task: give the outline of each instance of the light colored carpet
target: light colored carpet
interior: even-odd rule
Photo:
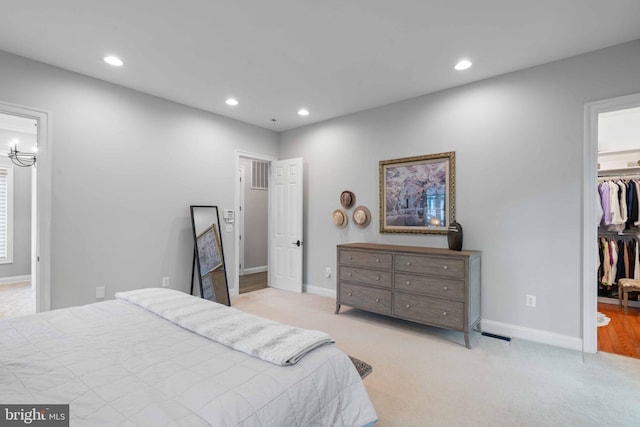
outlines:
[[[0,318],[13,317],[21,316],[31,314],[35,314],[36,310],[35,297],[35,292],[31,287],[31,282],[22,282],[20,283],[4,284],[0,285]]]
[[[372,365],[373,373],[363,380],[380,419],[377,427],[450,426],[555,426],[640,426],[640,360],[604,353],[586,356],[583,364],[581,353],[516,339],[510,343],[472,333],[472,350],[465,349],[462,334],[396,320],[343,307],[339,315],[334,315],[335,303],[333,299],[307,294],[296,294],[270,288],[234,297],[231,305],[242,310],[300,327],[322,330],[330,334],[343,351]]]

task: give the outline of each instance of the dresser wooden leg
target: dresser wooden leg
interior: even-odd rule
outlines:
[[[465,340],[465,344],[468,349],[471,349],[470,342],[470,334],[467,332],[465,332],[464,335]]]
[[[336,309],[335,314],[339,314],[339,309],[340,311],[341,306],[340,304],[336,304]]]

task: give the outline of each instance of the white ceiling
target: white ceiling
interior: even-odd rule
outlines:
[[[182,0],[55,0],[0,0],[0,49],[215,113],[278,131],[289,129],[394,102],[640,38],[640,1],[636,0],[395,0]],[[107,66],[101,59],[108,54],[118,54],[126,63],[120,70]],[[474,62],[472,69],[458,73],[451,67],[463,56]],[[231,108],[223,102],[232,95],[240,104]],[[296,113],[303,106],[311,112],[305,119]]]

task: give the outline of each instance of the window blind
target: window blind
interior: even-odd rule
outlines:
[[[9,220],[8,215],[8,205],[9,203],[8,198],[9,194],[8,183],[8,169],[0,168],[0,259],[6,259],[8,256],[8,222]]]
[[[268,172],[269,162],[256,160],[252,160],[252,174],[251,189],[268,190]]]

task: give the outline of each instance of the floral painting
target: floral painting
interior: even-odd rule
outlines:
[[[446,233],[449,225],[455,220],[455,152],[421,156],[399,159],[380,161],[380,231],[391,233]]]

